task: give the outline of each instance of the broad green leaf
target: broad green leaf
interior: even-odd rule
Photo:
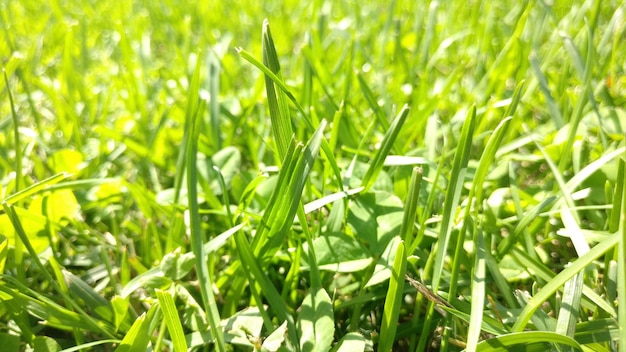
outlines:
[[[325,270],[341,272],[346,272],[350,265],[357,264],[355,262],[365,259],[366,266],[370,262],[368,252],[356,238],[342,233],[329,233],[317,238],[313,241],[314,251],[317,260],[317,264],[320,269]],[[354,271],[362,270],[363,266],[356,266]],[[307,258],[305,255],[303,258]]]
[[[45,236],[45,232],[47,223],[47,219],[38,212],[36,211],[31,211],[20,207],[14,206],[13,208],[21,221],[26,235],[33,247],[36,253],[42,253],[50,246],[49,237]],[[13,248],[15,244],[14,240],[20,241],[19,237],[16,239],[16,232],[8,214],[0,214],[0,228],[2,229],[2,233],[8,240],[8,245]]]
[[[332,352],[361,352],[365,351],[366,343],[365,338],[361,334],[354,332],[347,334],[343,336],[339,342],[333,347]]]
[[[52,168],[54,173],[60,173],[65,172],[74,176],[75,177],[79,174],[81,170],[85,165],[83,165],[83,157],[82,153],[76,150],[70,149],[63,149],[56,151],[51,155],[50,164]]]
[[[7,352],[19,352],[20,350],[20,337],[17,335],[5,333],[0,333],[0,346],[2,346],[3,350]]]
[[[230,345],[240,346],[249,349],[258,348],[261,338],[260,334],[263,326],[263,320],[257,307],[250,307],[236,313],[227,319],[222,321],[221,325],[224,329],[225,342]],[[190,349],[212,344],[213,339],[210,331],[196,331],[185,336],[185,340]]]
[[[384,304],[383,319],[381,324],[378,351],[391,351],[394,344],[400,310],[403,301],[402,296],[405,279],[406,263],[406,259],[404,249],[404,243],[400,242],[397,247],[388,289]]]
[[[373,286],[381,283],[387,280],[392,276],[393,266],[396,260],[395,256],[398,250],[398,246],[402,241],[399,236],[397,236],[392,238],[388,245],[380,257],[370,278],[366,284],[365,287]]]
[[[300,337],[300,347],[301,351],[328,351],[333,341],[335,328],[334,323],[332,303],[330,298],[323,288],[311,288],[301,305],[297,323],[298,333]]]
[[[283,351],[287,349],[284,347],[285,339],[287,335],[287,322],[284,322],[271,333],[263,342],[261,349],[261,351],[266,352],[264,351],[270,352]]]
[[[176,284],[174,288],[176,292],[175,295],[177,299],[185,303],[184,307],[182,307],[182,316],[183,324],[186,329],[194,331],[205,331],[209,328],[206,314],[201,304],[197,299],[198,297],[189,290],[183,285]],[[211,343],[213,342],[212,338],[206,343]]]
[[[356,238],[365,242],[371,252],[375,255],[380,255],[385,249],[392,238],[399,233],[404,215],[402,201],[394,195],[386,192],[373,192],[369,193],[362,193],[354,200],[350,202],[349,211],[347,221]]]
[[[177,248],[174,252],[167,253],[161,261],[160,265],[160,269],[165,276],[173,280],[179,280],[186,276],[192,268],[194,264],[195,260],[194,254],[190,252],[186,253],[181,253],[181,249]]]
[[[50,221],[54,223],[64,224],[67,220],[74,221],[80,219],[80,206],[73,192],[68,189],[60,189],[40,197],[35,198],[31,203],[29,209],[38,211]]]
[[[33,342],[34,352],[57,352],[61,351],[61,347],[55,339],[45,336],[37,336]]]

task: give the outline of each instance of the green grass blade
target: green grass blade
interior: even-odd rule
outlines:
[[[357,187],[357,188],[344,191],[340,192],[333,193],[323,197],[310,202],[304,205],[304,211],[306,215],[316,210],[318,210],[329,204],[334,202],[360,193],[363,191],[363,187]]]
[[[417,245],[415,238],[409,238],[415,227],[415,219],[416,217],[423,172],[420,167],[413,168],[410,182],[406,201],[405,201],[402,225],[400,232],[400,238],[406,243]],[[414,250],[413,245],[409,247]],[[408,252],[412,254],[412,251]]]
[[[576,327],[576,323],[578,319],[578,308],[580,305],[582,295],[583,283],[583,272],[579,272],[571,279],[565,283],[564,292],[558,317],[556,333],[574,338]]]
[[[619,234],[615,234],[594,246],[590,251],[576,260],[572,264],[557,275],[543,287],[535,296],[531,298],[527,306],[521,312],[512,329],[513,333],[522,331],[535,311],[562,286],[579,272],[583,271],[585,267],[601,256],[616,245],[620,241]]]
[[[551,332],[535,332],[529,331],[504,335],[481,342],[477,347],[476,351],[481,352],[505,352],[521,348],[525,351],[545,351],[555,347],[555,344],[558,344],[572,347],[576,350],[582,351],[582,347],[572,338]]]
[[[571,153],[576,137],[579,125],[583,117],[585,107],[589,99],[589,94],[592,90],[591,83],[593,70],[594,70],[594,56],[595,51],[593,47],[593,37],[591,31],[587,25],[587,54],[582,81],[583,91],[578,96],[574,110],[569,122],[569,130],[568,137],[563,149],[565,152],[563,156],[561,156],[558,167],[560,172],[564,171],[567,164],[572,158]]]
[[[473,274],[471,291],[471,311],[470,322],[467,341],[467,346],[466,350],[471,352],[475,351],[480,337],[481,327],[483,319],[483,312],[485,299],[486,283],[486,274],[485,255],[486,247],[481,228],[475,230],[476,235],[475,246],[476,244],[475,251],[476,251],[473,269]]]
[[[253,243],[256,245],[255,250],[255,255],[268,259],[272,257],[279,248],[281,243],[292,224],[300,203],[304,187],[319,151],[322,140],[325,123],[324,120],[309,142],[304,148],[300,147],[296,149],[293,158],[289,157],[291,153],[287,153],[287,157],[279,174],[279,181],[272,195],[270,202],[267,207],[270,212],[268,216],[264,215],[263,224],[269,228],[268,233],[263,233],[261,237],[257,234]]]
[[[235,48],[241,57],[252,64],[264,73],[266,77],[269,77],[272,81],[287,97],[295,106],[301,114],[306,125],[309,130],[313,131],[316,129],[300,103],[296,99],[294,95],[290,91],[281,78],[280,78],[270,69],[255,58],[249,53],[241,48]],[[336,179],[337,186],[342,188],[342,178],[340,170],[331,148],[326,140],[323,140],[321,147]]]
[[[9,251],[9,241],[5,236],[1,235],[0,236],[0,273],[4,273],[5,266],[7,258]]]
[[[608,231],[612,233],[618,231],[621,225],[621,220],[623,220],[622,211],[623,194],[624,194],[623,190],[626,189],[626,169],[624,159],[620,159],[618,166],[617,179],[615,183],[613,195],[613,202],[608,223]]]
[[[156,293],[163,315],[165,321],[172,341],[174,351],[187,351],[187,345],[181,322],[172,296],[168,291],[158,290],[157,288]]]
[[[549,88],[547,79],[543,73],[540,66],[536,53],[531,53],[530,58],[531,67],[536,78],[539,83],[542,92],[546,101],[547,107],[554,125],[558,129],[563,127],[564,123],[562,115],[556,102]]]
[[[591,177],[599,170],[600,170],[614,159],[622,155],[626,152],[626,147],[623,146],[606,153],[597,159],[591,162],[582,169],[566,182],[562,190],[564,194],[559,195],[560,197],[553,207],[554,208],[558,208],[566,200],[565,195],[574,193],[578,187],[580,187],[583,182]]]
[[[220,63],[212,52],[208,61],[209,65],[209,84],[210,104],[209,108],[210,112],[210,126],[212,141],[215,147],[214,151],[218,151],[222,149],[222,142],[220,116],[219,96],[220,86]]]
[[[189,137],[188,142],[186,159],[187,181],[189,216],[189,230],[191,246],[196,260],[196,269],[200,285],[200,290],[205,311],[207,317],[212,331],[215,338],[218,350],[222,351],[226,351],[226,347],[222,329],[219,324],[220,320],[219,311],[214,297],[212,280],[210,276],[208,265],[208,258],[204,250],[204,238],[201,226],[197,187],[198,183],[197,153],[199,132],[197,129],[206,104],[204,100],[201,100],[197,110],[193,116],[191,121],[187,124]]]
[[[386,352],[392,350],[396,335],[400,310],[402,303],[402,299],[406,268],[406,260],[404,246],[404,242],[400,242],[396,250],[396,254],[389,283],[389,286],[385,300],[378,347],[378,351]]]
[[[288,102],[283,90],[275,90],[274,81],[267,75],[265,75],[266,90],[272,128],[277,147],[278,154],[281,159],[285,156],[293,134]],[[262,35],[263,39],[263,51],[262,49],[263,64],[271,70],[278,79],[282,81],[280,66],[267,18],[263,23],[263,31]]]
[[[399,134],[410,111],[409,107],[406,104],[402,109],[385,134],[381,146],[375,155],[368,170],[363,178],[362,185],[364,189],[363,193],[366,193],[371,188],[384,165],[385,159],[390,152],[396,139]]]
[[[21,182],[23,182],[23,168],[22,164],[23,164],[22,148],[20,140],[19,123],[19,119],[16,112],[12,93],[10,87],[9,82],[6,71],[3,67],[3,73],[9,99],[11,111],[11,115],[13,120],[15,161],[15,170],[16,174],[15,179],[15,192],[19,192],[21,189]]]
[[[36,266],[40,269],[43,276],[51,285],[63,298],[67,304],[71,305],[73,309],[77,311],[80,316],[85,319],[86,323],[92,330],[100,332],[109,338],[113,338],[113,334],[104,327],[100,325],[78,305],[76,301],[69,296],[60,286],[59,284],[46,269],[27,236],[20,220],[14,208],[8,205],[4,202],[2,202],[2,206],[5,212],[8,216],[14,228],[16,233],[26,248]]]
[[[455,216],[454,214],[459,202],[462,185],[465,176],[476,118],[476,109],[474,105],[468,113],[464,123],[456,151],[453,163],[453,167],[450,174],[451,175],[446,193],[440,233],[439,232],[437,250],[433,272],[432,290],[437,293],[444,266],[445,256],[450,241],[451,229]]]
[[[390,126],[384,113],[382,109],[379,105],[373,93],[365,81],[361,74],[356,74],[362,92],[365,99],[374,113],[382,129],[386,131],[389,130]]]
[[[30,197],[44,191],[48,190],[48,188],[56,184],[69,177],[70,177],[70,174],[63,172],[36,183],[5,198],[2,202],[2,204],[6,204],[8,207],[14,205],[28,197]]]
[[[622,352],[626,351],[626,325],[624,321],[626,318],[626,187],[622,187],[622,199],[620,228],[618,232],[619,238],[617,260],[617,287],[619,334],[619,351]],[[624,168],[625,159],[621,159],[620,162],[622,171]],[[626,184],[626,174],[621,174],[624,179],[622,184]]]
[[[281,322],[286,322],[287,326],[287,331],[289,338],[294,346],[299,346],[299,341],[296,326],[292,316],[288,309],[279,292],[261,268],[259,261],[255,257],[243,233],[240,232],[234,235],[241,261],[246,271],[250,273],[256,282],[260,286],[262,294],[265,296],[272,310]],[[254,285],[254,282],[250,282],[250,285]]]
[[[144,313],[136,319],[131,328],[126,334],[119,346],[116,348],[115,352],[144,352],[148,350],[148,345],[150,341],[152,321],[155,317],[157,311],[158,305],[155,304],[149,309],[147,313]]]

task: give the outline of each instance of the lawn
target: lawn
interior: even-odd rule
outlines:
[[[4,75],[0,82],[0,338],[1,351],[418,351],[626,351],[626,24],[623,0],[429,1],[185,1],[1,0],[0,54]]]

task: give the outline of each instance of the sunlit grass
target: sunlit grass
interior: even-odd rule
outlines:
[[[3,350],[70,351],[82,348],[103,351],[254,350],[353,351],[392,350],[503,351],[523,345],[530,350],[626,350],[626,287],[626,185],[625,173],[626,87],[623,1],[547,2],[394,1],[389,3],[309,2],[105,2],[67,1],[44,3],[26,0],[0,4],[0,54],[5,75],[0,92],[0,344]]]

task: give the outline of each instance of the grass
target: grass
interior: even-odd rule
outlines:
[[[0,89],[0,345],[7,351],[280,351],[490,351],[529,350],[626,351],[626,233],[626,110],[624,2],[620,1],[500,1],[284,2],[280,3],[124,2],[55,1],[44,3],[28,0],[0,4],[0,52],[4,74]]]

